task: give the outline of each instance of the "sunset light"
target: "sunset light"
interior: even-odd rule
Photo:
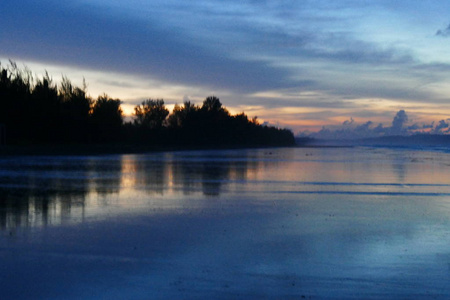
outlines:
[[[294,2],[283,4],[275,2],[229,1],[224,5],[219,1],[183,3],[175,0],[165,1],[73,1],[69,3],[50,1],[7,1],[0,3],[0,9],[8,14],[1,18],[0,60],[3,66],[11,59],[41,75],[46,69],[56,81],[64,74],[76,83],[86,79],[89,94],[94,98],[103,93],[123,101],[123,109],[126,115],[131,115],[133,106],[148,98],[163,98],[167,104],[174,105],[188,99],[198,104],[208,95],[218,95],[231,111],[239,111],[241,106],[258,107],[257,114],[260,119],[292,129],[295,133],[311,128],[311,123],[327,126],[351,118],[362,123],[369,121],[386,125],[397,111],[403,109],[421,123],[439,122],[448,118],[450,87],[450,61],[447,56],[450,20],[447,15],[450,4],[438,1],[344,1]]]
[[[450,299],[450,1],[430,0],[113,0],[0,0],[0,300],[150,299],[161,300],[193,299],[230,300],[239,299]]]

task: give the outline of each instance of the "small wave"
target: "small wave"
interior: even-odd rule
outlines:
[[[450,193],[441,193],[419,192],[375,192],[353,191],[266,191],[266,193],[283,194],[327,194],[350,195],[363,195],[386,196],[416,196],[433,197],[446,196],[450,196]]]
[[[308,185],[315,186],[370,186],[381,187],[385,186],[390,187],[450,187],[450,184],[442,184],[414,183],[372,183],[342,182],[321,182],[299,181],[285,181],[265,180],[261,181],[251,180],[238,180],[216,179],[200,179],[196,180],[190,180],[186,181],[174,182],[175,183],[183,183],[187,182],[198,183],[204,182],[205,183],[211,183],[234,184],[244,184],[267,185],[288,185],[292,186],[295,185],[304,186]]]

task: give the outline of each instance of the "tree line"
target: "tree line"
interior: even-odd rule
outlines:
[[[0,123],[7,144],[83,144],[122,143],[161,146],[205,146],[209,147],[220,146],[286,146],[295,144],[294,136],[290,130],[261,125],[256,118],[249,119],[245,113],[231,115],[216,96],[208,96],[200,106],[187,101],[180,105],[176,104],[171,114],[161,99],[147,99],[134,108],[133,121],[125,122],[120,100],[110,98],[106,93],[93,100],[87,93],[85,82],[82,87],[74,86],[67,77],[63,77],[61,82],[58,86],[47,73],[41,78],[35,79],[29,69],[20,69],[13,61],[6,67],[0,66]]]

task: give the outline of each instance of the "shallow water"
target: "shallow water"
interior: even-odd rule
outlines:
[[[366,298],[449,299],[450,293],[450,153],[409,149],[358,148],[290,148],[281,149],[170,152],[153,154],[81,157],[9,157],[0,159],[0,299],[303,299]]]

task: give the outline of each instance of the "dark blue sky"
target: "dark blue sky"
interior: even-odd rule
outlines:
[[[317,129],[324,125],[338,125],[351,118],[360,123],[372,120],[374,124],[390,122],[397,111],[404,109],[408,112],[409,122],[422,123],[447,119],[450,90],[450,59],[448,52],[450,45],[450,4],[442,1],[244,1],[240,0],[220,1],[145,1],[129,0],[101,1],[3,0],[0,4],[0,58],[4,66],[11,58],[20,65],[25,64],[38,73],[46,69],[58,80],[63,73],[76,82],[85,77],[89,85],[89,91],[94,97],[104,92],[125,101],[126,110],[146,98],[164,98],[168,104],[181,103],[185,98],[200,103],[207,95],[216,94],[234,113],[244,110],[250,115],[257,115],[262,119],[298,130]]]

